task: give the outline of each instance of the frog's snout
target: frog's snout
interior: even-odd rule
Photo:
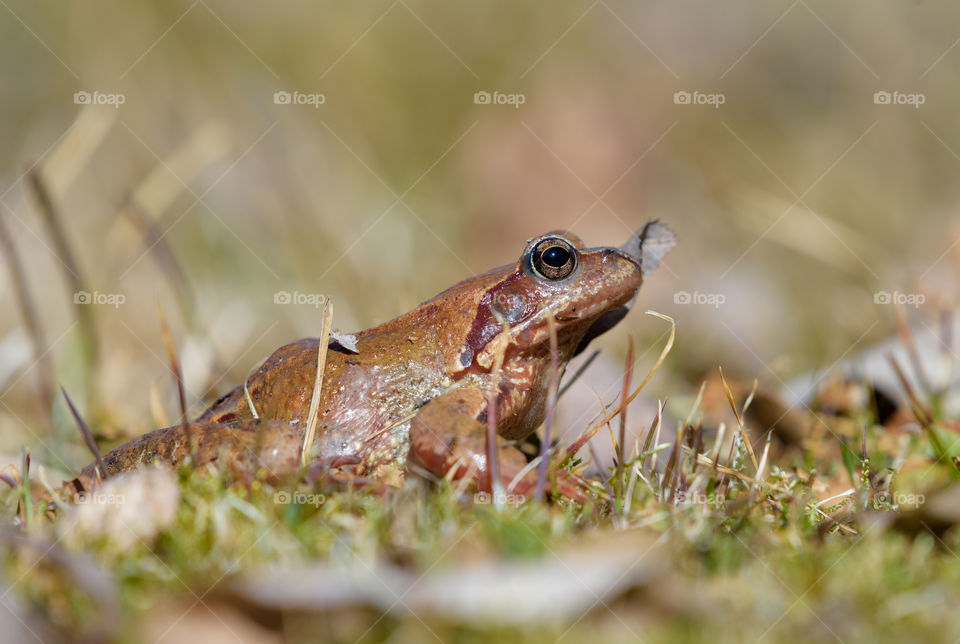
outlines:
[[[608,263],[615,261],[627,261],[634,269],[642,274],[642,260],[640,256],[631,254],[621,249],[613,248],[604,248],[602,251],[602,257],[601,262]]]

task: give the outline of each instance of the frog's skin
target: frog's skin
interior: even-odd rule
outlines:
[[[380,477],[401,473],[408,460],[439,477],[470,478],[489,490],[491,485],[486,454],[488,401],[493,393],[498,441],[498,470],[504,486],[510,483],[527,463],[520,450],[504,441],[521,439],[534,432],[544,419],[551,366],[548,315],[556,320],[560,370],[591,339],[620,320],[642,283],[641,242],[634,235],[633,248],[585,248],[579,238],[569,232],[552,232],[529,240],[518,261],[460,282],[400,317],[356,334],[356,354],[332,342],[328,348],[320,395],[315,453],[318,463],[352,464],[359,474]],[[253,453],[253,427],[288,427],[296,430],[288,440],[275,440],[271,451],[275,462],[295,463],[276,456],[278,449],[296,451],[308,417],[315,382],[319,339],[307,337],[277,349],[246,382],[214,404],[189,427],[194,437],[207,433],[208,450],[197,457],[205,462],[235,457],[210,445],[239,436],[233,450]],[[130,469],[154,456],[164,461],[183,459],[185,452],[182,427],[153,432],[121,446],[105,456],[109,473]],[[513,483],[521,494],[533,484],[534,473]],[[168,444],[180,444],[179,459]],[[494,367],[498,357],[503,363],[498,375]],[[83,474],[93,475],[92,465]],[[500,384],[492,391],[495,377]]]

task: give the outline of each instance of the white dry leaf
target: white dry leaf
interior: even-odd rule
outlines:
[[[330,345],[335,344],[347,351],[355,354],[359,353],[357,346],[357,337],[353,334],[346,334],[335,331],[330,331]]]
[[[656,269],[665,256],[675,247],[677,242],[676,235],[670,227],[656,219],[649,222],[632,236],[621,249],[631,255],[640,259],[642,271],[645,278],[651,271]]]
[[[460,562],[453,558],[425,572],[410,571],[388,563],[361,563],[354,557],[340,565],[329,563],[294,566],[279,564],[241,574],[229,583],[230,593],[251,604],[268,610],[322,612],[360,604],[400,613],[395,598],[404,597],[402,610],[489,625],[541,624],[600,609],[636,588],[656,587],[667,568],[665,554],[666,538],[635,530],[621,533],[608,533],[526,560],[496,559]]]
[[[113,546],[122,551],[127,552],[141,542],[149,545],[161,531],[173,524],[180,501],[180,490],[173,473],[165,469],[151,468],[115,476],[102,483],[95,489],[73,499],[74,505],[66,507],[64,519],[60,523],[62,537],[81,538],[107,537]]]

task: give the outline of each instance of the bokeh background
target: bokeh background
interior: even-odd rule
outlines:
[[[648,219],[660,218],[676,229],[681,244],[644,286],[636,312],[598,343],[604,353],[583,380],[609,402],[617,395],[628,333],[637,341],[640,375],[652,365],[669,327],[641,311],[651,308],[676,318],[677,345],[648,391],[651,398],[690,392],[718,366],[774,384],[826,366],[892,334],[893,307],[876,301],[878,291],[951,307],[959,256],[960,8],[949,2],[555,2],[499,1],[464,5],[418,0],[244,4],[214,0],[70,4],[5,0],[0,8],[0,213],[36,310],[37,325],[26,324],[6,245],[0,288],[0,449],[14,454],[25,443],[53,465],[72,468],[87,460],[61,400],[47,410],[41,382],[63,383],[102,436],[137,434],[179,414],[158,320],[158,301],[167,316],[184,369],[191,410],[236,385],[274,347],[320,331],[315,293],[333,297],[336,327],[347,332],[385,321],[464,277],[517,259],[526,238],[554,228],[570,228],[592,245],[618,245]],[[32,172],[45,184],[58,224],[51,227],[31,182]],[[588,415],[574,402],[560,418],[566,428],[582,428]],[[505,104],[476,102],[477,91],[512,96]],[[275,304],[279,291],[300,295],[301,304]],[[46,345],[38,364],[30,340],[40,332]],[[74,303],[78,290],[90,293],[91,304]],[[58,234],[74,256],[64,258]]]

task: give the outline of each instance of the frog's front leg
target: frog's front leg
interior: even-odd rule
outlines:
[[[468,478],[476,482],[480,489],[489,491],[492,487],[487,454],[486,392],[480,387],[458,387],[438,396],[421,407],[411,422],[409,460],[441,478],[450,475],[453,480]],[[527,464],[525,457],[517,447],[505,445],[499,435],[496,439],[498,473],[504,490]],[[526,490],[516,489],[520,494]]]
[[[449,391],[431,400],[421,408],[411,422],[409,460],[441,478],[449,476],[453,480],[469,479],[475,482],[480,490],[492,491],[491,478],[487,456],[487,424],[486,411],[488,403],[485,391],[479,387],[461,387]],[[537,471],[530,468],[521,478],[517,477],[527,465],[526,458],[518,448],[506,444],[501,437],[496,436],[497,468],[502,490],[509,490],[518,495],[531,496],[536,484]],[[560,495],[582,502],[587,500],[585,483],[581,479],[564,470],[556,470],[549,488]]]

